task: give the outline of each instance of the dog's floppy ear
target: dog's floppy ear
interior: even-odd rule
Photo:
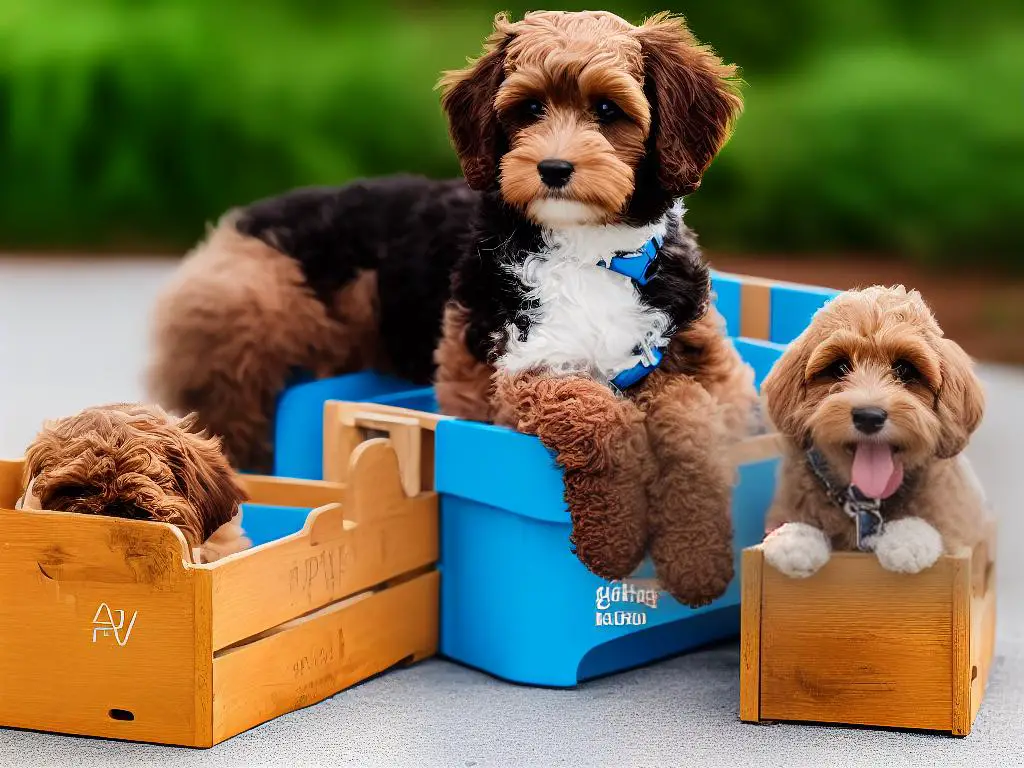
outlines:
[[[984,408],[984,395],[981,383],[974,372],[972,360],[961,347],[950,339],[938,338],[935,343],[941,359],[941,385],[935,399],[935,409],[942,425],[936,454],[941,458],[953,458],[965,448],[970,437],[980,423]]]
[[[470,187],[477,190],[486,190],[496,182],[501,133],[494,107],[494,99],[504,78],[505,51],[511,36],[511,25],[504,14],[498,14],[494,21],[494,31],[485,44],[483,55],[463,69],[445,72],[437,85],[442,91],[442,107],[448,119],[450,134],[461,163],[464,175]]]
[[[655,108],[656,119],[653,129],[659,164],[659,182],[673,197],[681,197],[697,189],[705,170],[729,137],[733,123],[742,109],[735,66],[725,65],[710,48],[701,45],[688,29],[683,18],[665,12],[649,18],[636,32],[642,46],[648,97]]]
[[[805,426],[805,401],[806,397],[805,374],[810,351],[813,346],[806,333],[793,341],[773,366],[762,384],[761,391],[764,404],[771,422],[780,433],[802,445],[808,438],[807,430]]]

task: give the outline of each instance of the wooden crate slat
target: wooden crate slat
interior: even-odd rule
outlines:
[[[777,433],[770,433],[747,438],[733,445],[729,450],[729,462],[731,466],[737,467],[745,464],[759,462],[779,457],[784,445],[783,441]]]
[[[761,629],[761,617],[763,554],[760,548],[749,548],[743,551],[741,581],[741,658],[740,675],[741,679],[739,713],[741,720],[755,722],[760,719]]]
[[[221,653],[214,661],[214,736],[216,743],[277,716],[315,703],[407,659],[416,660],[436,653],[439,575],[435,570],[379,592],[359,596],[294,621],[269,636]]]
[[[249,502],[268,505],[317,508],[325,505],[344,502],[347,488],[343,483],[254,475],[239,475],[238,479],[247,493]]]
[[[212,596],[213,592],[212,575],[209,571],[193,569],[195,582],[193,622],[194,632],[194,651],[193,655],[195,702],[195,735],[191,746],[209,747],[213,745],[213,605]]]
[[[339,482],[350,481],[351,462],[358,448],[366,439],[368,430],[386,434],[398,457],[403,488],[410,497],[422,491],[433,490],[434,432],[438,423],[449,418],[443,415],[413,411],[395,406],[339,401],[330,401],[325,404],[325,437],[323,465],[323,478]]]
[[[951,582],[952,586],[951,615],[952,666],[951,695],[952,713],[951,732],[956,735],[967,735],[971,728],[971,623],[971,560],[969,552],[967,556],[952,560]]]
[[[986,692],[995,648],[996,606],[996,596],[994,572],[994,568],[988,570],[988,577],[985,590],[973,596],[971,606],[972,616],[971,649],[971,687],[970,692],[971,702],[969,727],[973,725]]]
[[[315,511],[305,531],[229,558],[211,567],[213,582],[213,647],[215,651],[389,579],[436,561],[438,554],[438,522],[436,496],[427,495],[408,500],[401,513],[343,527],[343,507]],[[333,535],[318,537],[316,531],[322,521],[317,519],[317,513],[334,522]]]

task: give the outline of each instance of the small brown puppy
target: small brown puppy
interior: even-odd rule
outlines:
[[[884,569],[912,574],[931,566],[942,553],[978,543],[988,533],[984,496],[965,458],[959,455],[983,416],[983,393],[969,358],[957,344],[945,337],[919,293],[900,287],[876,287],[843,293],[823,308],[777,363],[762,387],[768,414],[787,442],[778,487],[768,518],[769,534],[763,545],[766,559],[780,571],[794,577],[809,577],[828,561],[831,549],[874,551]]]
[[[46,424],[25,454],[25,493],[17,506],[21,509],[61,511],[172,523],[181,530],[200,562],[209,562],[252,546],[241,530],[239,504],[246,498],[221,450],[219,441],[195,430],[195,418],[174,419],[156,406],[120,404],[86,409],[76,415]]]

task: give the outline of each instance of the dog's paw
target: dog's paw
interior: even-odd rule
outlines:
[[[881,535],[874,542],[875,553],[882,567],[889,571],[910,574],[917,573],[933,565],[943,552],[943,544],[941,536],[935,528],[923,519],[916,517],[907,517],[886,524]]]
[[[770,564],[785,575],[795,578],[805,578],[814,574],[829,561],[831,549],[829,542],[822,531],[805,523],[791,522],[783,525],[767,536],[762,545],[764,557]]]

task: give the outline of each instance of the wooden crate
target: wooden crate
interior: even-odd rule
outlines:
[[[740,719],[748,722],[801,721],[943,731],[962,736],[969,733],[983,698],[993,653],[996,605],[993,567],[983,546],[942,558],[931,568],[917,575],[894,574],[881,568],[872,554],[837,552],[823,569],[808,579],[791,579],[765,563],[760,546],[744,550],[742,576],[741,681]]]
[[[391,667],[435,654],[438,637],[438,504],[430,479],[419,467],[424,453],[432,450],[431,424],[396,413],[375,413],[373,423],[363,424],[359,405],[330,404],[325,461],[334,480],[319,482],[242,475],[252,502],[314,508],[300,532],[207,565],[195,565],[181,533],[171,525],[62,513],[13,511],[20,489],[21,461],[0,464],[0,725],[110,738],[209,747],[269,719],[319,701]],[[366,427],[395,436],[364,440]]]

